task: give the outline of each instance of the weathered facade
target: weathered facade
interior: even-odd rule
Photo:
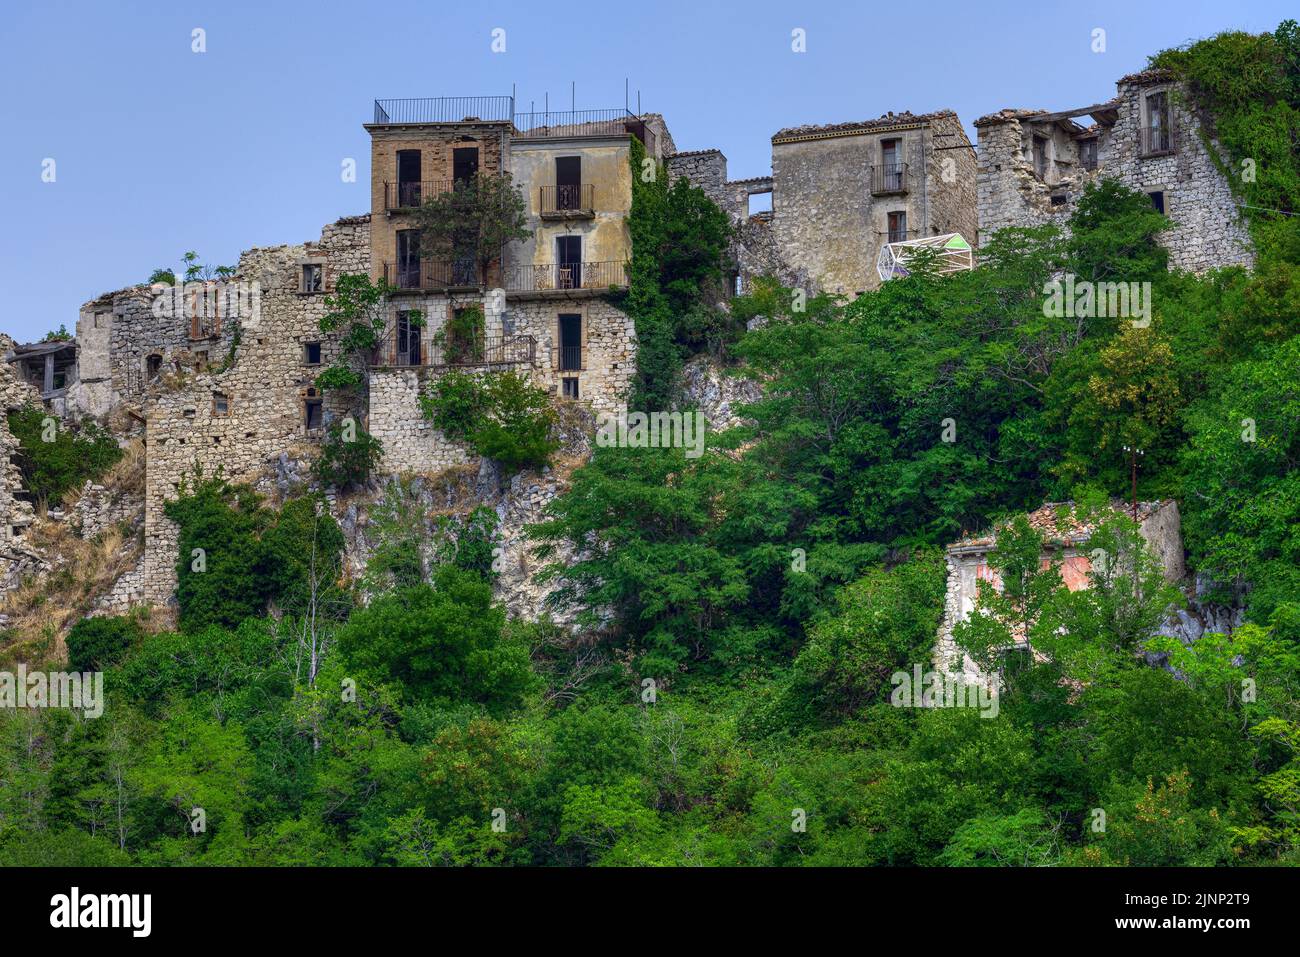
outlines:
[[[772,225],[777,246],[791,265],[818,278],[824,291],[849,295],[876,288],[880,282],[876,266],[882,244],[958,232],[972,242],[975,229],[975,164],[968,139],[955,112],[940,111],[919,116],[904,112],[858,123],[799,127],[780,131],[772,137],[773,208]]]
[[[1227,265],[1249,265],[1254,261],[1249,237],[1229,184],[1211,153],[1218,144],[1203,142],[1199,122],[1186,105],[1184,92],[1166,71],[1153,70],[1120,78],[1114,99],[1076,109],[1053,112],[1009,108],[976,120],[979,149],[978,212],[981,242],[1001,227],[1066,223],[1086,183],[1106,176],[1150,195],[1154,206],[1172,219],[1174,225],[1160,237],[1169,250],[1171,267],[1196,271]],[[1082,116],[1091,120],[1086,126],[1078,121]]]
[[[467,462],[470,450],[440,433],[421,413],[419,395],[448,368],[484,375],[507,369],[527,374],[532,382],[560,399],[578,401],[598,412],[622,409],[635,363],[635,334],[631,320],[609,300],[609,292],[626,289],[630,241],[626,219],[631,207],[630,135],[639,138],[653,158],[673,144],[661,116],[614,110],[512,115],[510,121],[452,120],[449,114],[468,107],[459,101],[380,101],[375,123],[366,125],[372,136],[372,277],[387,279],[396,286],[384,339],[370,371],[370,431],[384,444],[384,469],[394,472],[427,472]],[[525,202],[527,238],[509,243],[485,271],[464,258],[443,264],[425,256],[412,237],[411,207],[479,171],[507,174]],[[456,319],[468,310],[481,315],[481,326],[468,337]],[[486,98],[469,105],[485,113],[506,108],[500,98]],[[445,178],[420,183],[431,169]]]

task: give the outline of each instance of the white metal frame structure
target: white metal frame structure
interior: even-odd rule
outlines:
[[[908,276],[910,272],[906,265],[918,249],[932,249],[937,254],[936,271],[941,274],[970,270],[974,268],[973,250],[967,241],[957,232],[935,236],[886,244],[882,246],[878,259],[877,268],[881,281]]]

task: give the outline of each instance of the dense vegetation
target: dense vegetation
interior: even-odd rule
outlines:
[[[57,502],[66,493],[81,486],[87,480],[99,476],[122,457],[122,451],[109,433],[90,420],[72,427],[34,404],[9,412],[7,418],[10,430],[20,445],[14,458],[22,476],[23,487],[40,503]]]
[[[941,278],[922,270],[849,303],[799,296],[768,282],[719,313],[709,292],[718,266],[690,253],[711,243],[717,221],[699,191],[654,179],[636,186],[632,308],[642,346],[636,389],[640,408],[667,408],[683,357],[707,348],[765,387],[745,426],[714,436],[699,459],[671,449],[599,449],[532,534],[549,553],[554,605],[584,625],[582,642],[552,624],[511,621],[491,600],[497,530],[491,510],[431,522],[405,483],[391,482],[372,518],[370,564],[356,583],[341,575],[339,530],[308,497],[271,511],[247,491],[200,479],[169,511],[180,525],[180,631],[142,637],[137,624],[79,626],[67,642],[78,666],[107,666],[109,705],[96,721],[65,712],[4,714],[0,729],[0,863],[925,865],[1300,863],[1300,261],[1281,226],[1262,229],[1257,268],[1169,274],[1158,237],[1167,224],[1144,197],[1107,182],[1083,195],[1067,235],[1052,227],[1006,230],[983,246],[979,270]],[[1040,534],[1016,515],[1047,501],[1073,500],[1082,515],[1128,490],[1131,445],[1142,445],[1138,495],[1179,499],[1190,565],[1245,608],[1247,623],[1230,637],[1208,635],[1190,647],[1153,634],[1173,594],[1125,518],[1100,521],[1091,589],[1069,593],[1055,568],[1040,568]],[[893,673],[928,666],[944,595],[943,544],[1002,519],[994,559],[1006,586],[956,639],[1004,680],[996,718],[976,708],[892,706]],[[1044,307],[1045,285],[1058,273],[1152,284],[1152,319],[1052,317]],[[1210,66],[1231,36],[1161,57],[1206,80],[1192,88],[1216,108]],[[481,396],[453,379],[436,414],[474,423]],[[1260,83],[1300,85],[1295,56],[1276,56]],[[1271,196],[1297,196],[1294,167]],[[1027,641],[1040,655],[1005,655],[1012,639]],[[1295,34],[1286,24],[1266,48]]]

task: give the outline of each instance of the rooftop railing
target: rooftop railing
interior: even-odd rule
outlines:
[[[516,113],[512,96],[487,96],[483,97],[450,97],[403,99],[378,99],[374,101],[374,125],[401,124],[483,122],[512,122],[517,136],[527,138],[573,136],[635,135],[653,152],[655,136],[642,119],[625,108],[576,111],[535,111]]]
[[[374,124],[431,123],[453,123],[469,121],[511,121],[514,114],[514,99],[509,96],[481,96],[477,97],[451,97],[400,99],[378,99],[374,101]]]

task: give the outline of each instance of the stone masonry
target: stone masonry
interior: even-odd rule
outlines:
[[[1085,185],[1102,177],[1114,178],[1130,188],[1147,192],[1175,224],[1161,236],[1174,268],[1201,271],[1219,266],[1252,264],[1253,258],[1249,237],[1231,188],[1209,150],[1220,151],[1216,142],[1203,143],[1199,123],[1186,105],[1184,91],[1166,72],[1155,70],[1123,77],[1112,101],[1056,113],[1011,108],[976,120],[979,144],[978,205],[980,241],[1005,226],[1065,225]],[[1075,120],[1086,115],[1094,121],[1085,127]]]

